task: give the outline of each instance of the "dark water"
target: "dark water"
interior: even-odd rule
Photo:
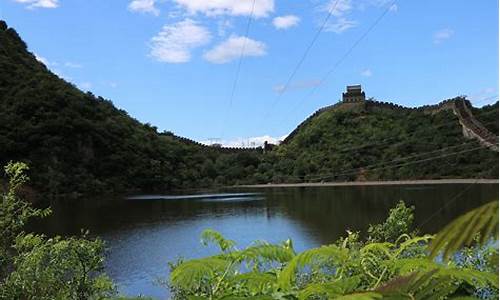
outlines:
[[[107,272],[119,286],[120,292],[129,295],[147,295],[162,299],[168,298],[168,290],[154,282],[168,278],[168,262],[180,257],[191,258],[214,254],[216,249],[203,247],[199,241],[199,235],[206,227],[218,230],[228,238],[235,240],[241,248],[247,246],[254,240],[278,242],[291,238],[297,251],[335,241],[348,230],[365,230],[369,224],[383,221],[389,209],[401,199],[415,206],[416,223],[424,233],[434,233],[455,217],[481,204],[498,198],[498,184],[450,184],[443,185],[327,187],[250,189],[225,191],[201,195],[197,194],[185,197],[164,195],[143,195],[126,199],[102,199],[72,204],[53,206],[54,214],[40,229],[49,233],[67,234],[78,233],[81,228],[90,229],[92,233],[101,236],[107,243],[109,249],[107,259]]]

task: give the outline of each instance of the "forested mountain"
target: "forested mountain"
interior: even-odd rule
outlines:
[[[0,166],[11,160],[27,162],[31,168],[30,175],[34,190],[50,196],[109,192],[160,191],[226,185],[277,182],[437,178],[450,177],[498,177],[498,153],[487,149],[469,150],[479,146],[477,142],[465,139],[457,119],[451,112],[445,110],[430,114],[420,110],[373,108],[343,110],[335,109],[326,110],[310,119],[284,144],[264,153],[261,149],[247,150],[228,150],[200,145],[167,132],[159,133],[154,126],[141,123],[113,105],[111,101],[83,92],[51,72],[28,51],[26,45],[14,30],[0,20]],[[473,110],[484,125],[498,133],[498,105]],[[442,155],[443,157],[421,163],[417,161]],[[462,151],[458,156],[450,154]]]
[[[217,152],[213,149],[178,138],[168,133],[159,134],[155,127],[141,123],[131,117],[125,111],[115,108],[111,101],[81,91],[52,73],[28,51],[26,45],[13,28],[8,28],[5,22],[0,22],[0,166],[11,160],[27,162],[31,167],[31,177],[35,188],[53,194],[119,192],[142,190],[159,190],[212,185],[217,176],[215,164],[228,163],[235,168],[239,165],[228,155],[219,163]],[[245,152],[238,156],[251,156],[252,152]]]
[[[379,102],[370,101],[346,108],[341,104],[324,110],[297,128],[293,137],[276,149],[275,154],[279,163],[275,164],[275,174],[282,172],[285,181],[297,180],[302,181],[365,180],[416,179],[449,178],[471,178],[475,177],[498,178],[498,153],[483,147],[475,140],[465,139],[458,119],[450,109],[443,109],[451,101],[462,101],[461,97],[443,102],[446,105],[419,109],[412,109]],[[487,126],[498,135],[498,104],[473,110]]]

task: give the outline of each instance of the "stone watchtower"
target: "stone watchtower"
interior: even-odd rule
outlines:
[[[364,91],[362,91],[361,85],[348,85],[347,87],[347,91],[343,93],[342,94],[342,101],[345,103],[354,103],[363,102],[366,100]]]

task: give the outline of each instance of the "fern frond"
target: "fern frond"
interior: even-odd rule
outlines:
[[[430,280],[423,286],[417,286],[416,284],[412,291],[413,298],[417,300],[437,300],[446,299],[450,295],[454,293],[458,287],[453,281],[451,277],[447,276],[442,276],[440,277],[434,277]]]
[[[295,256],[288,264],[280,273],[278,279],[279,286],[285,289],[289,289],[296,275],[297,270],[307,265],[315,265],[330,261],[338,264],[344,261],[348,258],[348,250],[339,247],[334,245],[324,246],[307,250]]]
[[[204,280],[205,281],[215,278],[216,274],[221,274],[230,267],[231,263],[230,261],[217,257],[208,257],[206,258],[190,260],[182,263],[173,270],[170,275],[172,284],[185,289],[198,289]]]
[[[438,268],[427,272],[413,272],[408,275],[395,278],[375,290],[385,296],[384,299],[398,299],[433,300],[444,299],[455,291],[457,287],[450,276],[441,276],[435,277],[438,272]]]
[[[464,246],[470,245],[477,233],[481,234],[479,244],[484,244],[489,238],[498,238],[498,222],[499,218],[498,205],[498,201],[493,201],[471,211],[459,217],[453,221],[437,234],[436,237],[429,247],[431,253],[431,257],[437,256],[439,252],[443,251],[443,255],[444,259],[448,258],[451,253],[455,252]]]
[[[281,245],[276,245],[264,243],[263,244],[252,246],[240,251],[234,253],[240,261],[247,260],[245,261],[257,262],[261,260],[269,262],[273,262],[285,263],[290,261],[295,255],[293,249],[285,247]]]
[[[224,252],[228,250],[230,250],[234,247],[236,243],[232,240],[225,239],[222,234],[214,230],[210,229],[207,229],[202,232],[201,237],[201,242],[205,245],[207,245],[212,242],[218,245],[222,252]]]
[[[394,246],[394,244],[388,242],[384,242],[382,243],[370,243],[365,246],[360,250],[362,254],[370,253],[373,252],[386,254],[387,258],[391,258],[392,257],[391,250]]]
[[[305,300],[311,297],[327,296],[329,299],[337,297],[348,293],[352,293],[356,288],[359,284],[361,280],[359,276],[353,276],[347,278],[338,280],[333,282],[323,283],[312,283],[308,285],[298,293],[299,300]]]
[[[299,292],[298,297],[299,300],[304,300],[308,299],[313,296],[318,297],[325,296],[329,299],[342,295],[342,290],[339,286],[332,282],[327,283],[312,283],[310,284]]]
[[[355,293],[347,295],[341,296],[334,299],[338,300],[373,300],[380,299],[384,298],[382,294],[375,292],[361,292],[359,293]]]
[[[272,296],[266,295],[246,296],[239,296],[230,295],[217,299],[220,300],[273,300],[274,298]]]
[[[277,278],[275,274],[271,273],[247,272],[249,273],[245,273],[239,274],[235,276],[230,279],[231,284],[237,284],[244,283],[245,287],[254,292],[261,292],[264,288],[275,285]]]
[[[472,269],[466,268],[441,268],[437,274],[437,276],[448,276],[453,278],[467,283],[473,286],[480,286],[484,287],[489,285],[494,287],[498,289],[499,285],[498,281],[499,279],[498,275],[493,273],[480,271]]]
[[[405,259],[399,260],[396,264],[400,274],[408,274],[395,278],[376,290],[381,293],[392,292],[402,293],[412,295],[416,299],[441,299],[448,296],[454,292],[458,286],[456,282],[465,282],[472,286],[479,286],[483,287],[490,286],[498,288],[498,275],[492,273],[479,271],[471,269],[462,269],[438,264],[430,260],[421,258],[423,259]]]
[[[397,259],[394,263],[394,267],[399,270],[399,273],[403,275],[408,274],[414,272],[429,272],[436,269],[440,269],[440,265],[433,261],[426,258],[409,258],[407,259]]]

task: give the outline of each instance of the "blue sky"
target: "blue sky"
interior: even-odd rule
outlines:
[[[318,108],[337,102],[346,84],[361,83],[368,97],[410,106],[436,103],[444,99],[467,94],[473,102],[482,105],[498,94],[498,1],[416,0],[305,0],[301,1],[249,0],[0,0],[0,17],[17,30],[33,52],[54,72],[82,89],[107,98],[139,120],[199,141],[217,138],[221,143],[235,145],[277,139],[289,133],[300,122]],[[292,73],[330,11],[331,16],[292,78]],[[387,10],[382,19],[360,40],[379,17]]]

